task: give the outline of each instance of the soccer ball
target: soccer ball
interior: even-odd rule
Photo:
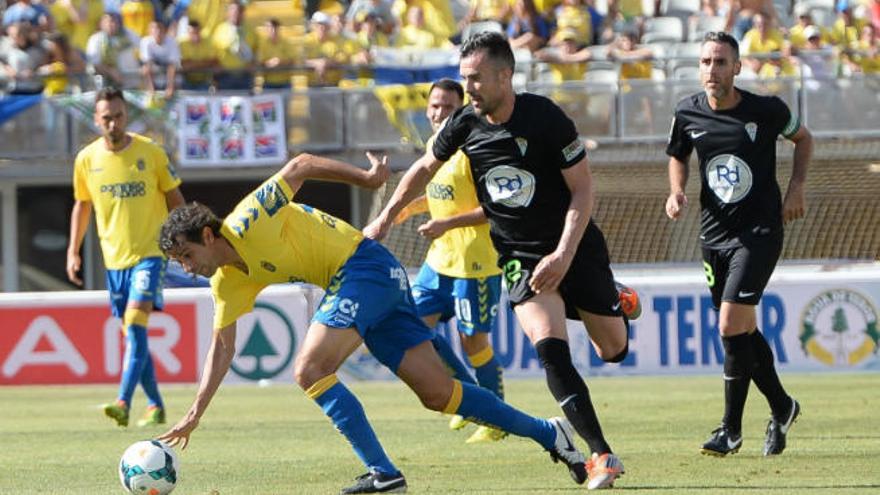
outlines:
[[[179,468],[178,458],[173,449],[158,440],[145,440],[132,444],[123,454],[119,464],[119,474],[121,483],[128,493],[139,495],[165,495],[171,493],[176,485]]]

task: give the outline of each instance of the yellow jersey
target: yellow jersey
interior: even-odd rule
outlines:
[[[123,26],[131,31],[141,38],[149,34],[149,24],[155,19],[155,15],[153,5],[149,0],[130,0],[122,3],[120,11]]]
[[[293,191],[280,174],[276,174],[244,198],[223,221],[221,233],[247,265],[247,274],[232,265],[221,266],[210,280],[215,303],[214,328],[219,329],[231,324],[244,314],[252,311],[257,295],[266,286],[279,283],[304,282],[326,288],[334,275],[352,255],[363,238],[361,232],[345,222],[316,209],[293,202]]]
[[[300,63],[293,45],[287,40],[280,38],[274,42],[268,39],[261,40],[257,53],[257,59],[260,65],[271,59],[276,57],[280,59],[280,65],[285,66],[294,65]],[[275,70],[265,72],[264,77],[264,82],[269,84],[278,85],[289,85],[292,72],[287,70]]]
[[[501,273],[497,265],[498,256],[493,246],[489,233],[489,224],[450,229],[432,242],[425,262],[438,273],[457,278],[483,278]],[[480,206],[472,177],[468,157],[458,150],[437,172],[426,187],[426,198],[432,219],[442,219],[468,212]],[[432,149],[433,139],[428,144],[428,149]]]
[[[75,161],[73,182],[74,198],[79,201],[91,202],[95,213],[97,230],[105,264],[108,269],[125,269],[133,266],[145,257],[162,256],[158,241],[161,226],[167,216],[168,212],[164,193],[177,188],[181,182],[163,149],[144,136],[130,133],[131,142],[125,149],[115,152],[107,149],[103,138],[97,139],[78,153]]]
[[[259,39],[256,31],[248,25],[235,26],[228,23],[222,23],[215,28],[212,38],[220,66],[225,69],[234,70],[245,69],[255,59],[259,45]]]
[[[218,52],[214,45],[209,41],[202,39],[197,44],[188,39],[178,40],[180,52],[182,62],[191,61],[199,61],[214,60],[218,59]],[[205,72],[198,71],[192,72],[186,72],[182,75],[186,81],[192,84],[201,84],[210,82],[210,73],[207,69]]]

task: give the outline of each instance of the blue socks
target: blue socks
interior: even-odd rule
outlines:
[[[126,337],[126,350],[124,358],[124,366],[122,378],[120,385],[118,398],[123,401],[130,407],[136,384],[141,383],[151,406],[164,407],[159,392],[152,359],[149,353],[147,341],[147,330],[145,326],[131,323],[127,328]]]

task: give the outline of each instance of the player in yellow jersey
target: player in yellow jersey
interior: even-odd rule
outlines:
[[[150,312],[163,307],[162,290],[166,262],[158,246],[159,228],[170,210],[185,202],[178,188],[181,182],[162,148],[145,137],[126,132],[127,117],[125,101],[122,92],[114,88],[105,88],[96,95],[94,119],[103,136],[82,149],[76,157],[73,178],[75,204],[71,215],[70,234],[66,265],[68,278],[77,285],[83,285],[78,273],[81,267],[80,250],[93,210],[96,218],[97,229],[107,273],[106,281],[110,296],[112,315],[122,318],[122,328],[126,336],[125,360],[117,402],[104,405],[103,412],[120,426],[127,426],[132,396],[136,386],[140,382],[148,399],[148,409],[139,426],[165,423],[165,413],[147,343],[147,324]]]
[[[475,372],[479,384],[503,399],[503,369],[494,354],[489,339],[496,317],[501,289],[501,271],[497,266],[497,255],[489,236],[489,226],[478,201],[467,157],[460,151],[438,171],[426,188],[426,194],[416,199],[397,216],[396,223],[400,223],[412,215],[429,211],[432,219],[419,227],[419,234],[432,240],[426,259],[412,288],[417,312],[430,329],[440,321],[448,321],[455,315],[463,348]],[[463,105],[464,91],[459,83],[450,79],[441,79],[433,84],[429,91],[426,115],[436,132],[448,115]],[[442,333],[437,333],[432,341],[438,353],[460,381],[474,381]],[[466,442],[470,443],[499,440],[505,436],[503,431],[481,426]],[[452,429],[462,428],[466,423],[456,415],[449,424]]]
[[[293,202],[296,193],[307,179],[336,180],[376,188],[388,177],[386,162],[369,154],[372,166],[369,172],[335,160],[300,154],[246,197],[221,221],[205,206],[193,203],[172,211],[162,228],[159,242],[164,252],[191,272],[210,277],[214,302],[214,334],[194,403],[184,417],[159,439],[185,448],[235,356],[236,319],[252,310],[259,291],[271,284],[298,281],[317,285],[326,289],[295,362],[295,379],[309,397],[314,400],[348,441],[368,471],[341,493],[403,492],[407,482],[383,450],[356,397],[337,379],[336,370],[364,342],[373,355],[406,383],[428,409],[454,414],[534,440],[565,464],[574,478],[582,482],[586,475],[583,455],[574,447],[571,426],[562,418],[545,420],[532,417],[508,405],[486,389],[452,379],[431,345],[432,333],[417,316],[405,270],[385,248],[346,223],[316,209]]]

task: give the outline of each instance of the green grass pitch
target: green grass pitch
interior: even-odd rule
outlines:
[[[722,414],[722,381],[718,376],[587,378],[607,438],[625,463],[627,473],[616,483],[615,491],[639,494],[880,494],[880,373],[786,374],[782,377],[786,387],[802,404],[802,415],[789,436],[788,451],[774,459],[760,456],[769,407],[753,385],[744,419],[744,444],[739,454],[723,459],[700,456],[699,448]],[[175,494],[334,494],[364,470],[348,446],[317,407],[296,386],[275,384],[269,387],[222,386],[186,450],[180,454],[181,473]],[[115,398],[115,386],[72,386],[64,387],[0,387],[0,494],[123,494],[117,475],[118,458],[130,443],[160,434],[162,429],[117,428],[100,413],[99,404]],[[422,409],[416,398],[398,382],[352,384],[388,453],[406,475],[410,493],[523,494],[575,493],[587,490],[574,484],[561,464],[553,464],[536,443],[513,437],[494,444],[467,445],[463,443],[474,427],[452,433],[441,415]],[[533,414],[545,417],[560,414],[542,380],[507,380],[507,401]],[[177,420],[191,403],[196,386],[163,386],[171,423]],[[137,392],[132,423],[140,415],[145,399]]]

